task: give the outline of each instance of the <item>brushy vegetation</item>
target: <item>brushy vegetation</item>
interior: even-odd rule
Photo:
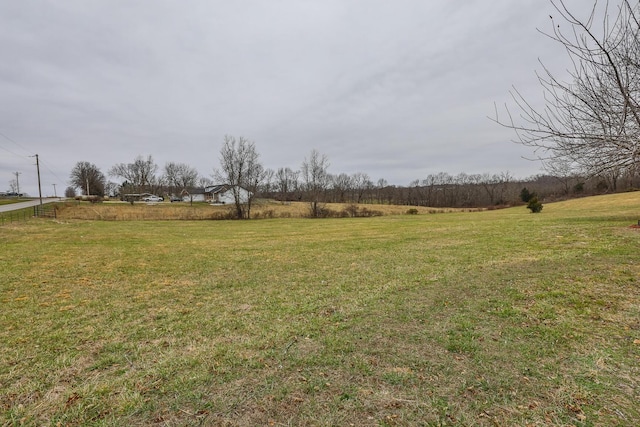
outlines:
[[[233,219],[237,216],[230,205],[217,205],[213,206],[206,203],[160,203],[154,204],[140,203],[130,204],[119,202],[107,202],[94,204],[86,202],[74,202],[59,205],[58,217],[62,219],[115,220],[220,220]],[[368,217],[388,215],[397,215],[406,213],[406,206],[386,205],[363,205],[339,203],[323,204],[320,208],[322,218]],[[252,207],[252,219],[292,218],[304,218],[309,217],[309,204],[302,202],[289,202],[285,203],[266,200],[257,200]],[[420,207],[411,209],[417,213],[433,213],[473,211],[478,211],[482,209],[440,209]]]
[[[278,219],[255,221],[118,221],[38,220],[0,228],[0,304],[0,417],[3,425],[92,425],[96,426],[189,425],[480,425],[636,426],[640,420],[640,266],[638,259],[640,232],[633,227],[640,213],[639,192],[545,205],[544,213],[531,216],[524,207],[481,212],[340,219]]]

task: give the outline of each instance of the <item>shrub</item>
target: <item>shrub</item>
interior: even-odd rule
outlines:
[[[316,213],[314,217],[312,210],[309,214],[308,217],[313,218],[333,218],[340,217],[340,213],[328,208],[324,207],[318,207]]]
[[[217,211],[212,213],[210,217],[210,219],[215,220],[232,220],[237,219],[237,215],[235,210],[233,209],[228,209],[230,210],[222,211]]]
[[[374,210],[369,209],[365,207],[360,207],[355,204],[351,204],[346,207],[343,210],[340,214],[340,217],[366,217],[381,216],[384,214],[380,211]]]
[[[259,218],[267,219],[271,219],[276,217],[275,211],[272,209],[266,209],[261,212],[260,211],[254,212],[253,217],[255,219],[261,219]]]
[[[367,217],[382,216],[384,215],[382,211],[374,210],[365,208],[361,208],[359,216],[363,217]]]
[[[533,213],[538,213],[542,211],[543,206],[541,202],[539,202],[538,198],[534,196],[529,201],[527,205],[527,209],[528,209]]]
[[[358,216],[358,206],[355,204],[351,204],[344,208],[344,212],[347,214],[345,216],[355,217]]]
[[[414,208],[411,208],[406,211],[406,214],[411,215],[417,215],[418,213],[418,209]]]
[[[521,191],[520,196],[521,200],[525,203],[528,203],[532,198],[536,197],[536,196],[535,192],[530,192],[525,186]]]
[[[573,192],[576,194],[580,194],[584,192],[584,187],[585,183],[583,182],[578,182],[573,188]]]

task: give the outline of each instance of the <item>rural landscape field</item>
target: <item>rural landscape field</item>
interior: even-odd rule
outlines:
[[[279,218],[245,221],[77,220],[65,216],[1,226],[0,267],[0,418],[2,425],[137,426],[149,425],[310,426],[512,426],[634,426],[640,424],[640,241],[640,193],[634,192],[546,204],[541,214],[532,214],[524,207],[478,212],[398,214],[363,218]]]

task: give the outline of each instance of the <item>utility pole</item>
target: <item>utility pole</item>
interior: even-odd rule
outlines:
[[[87,176],[86,181],[86,195],[88,196],[90,195],[89,188],[89,179]]]
[[[57,198],[56,186],[55,182],[54,184],[52,184],[54,188],[54,197]]]
[[[38,154],[35,154],[37,170],[38,182],[39,196],[40,206],[42,206],[42,199],[41,184],[40,175],[39,162],[39,158]]]
[[[18,195],[18,197],[20,193],[19,182],[19,175],[22,173],[20,172],[14,172],[14,173],[16,177],[16,192]]]

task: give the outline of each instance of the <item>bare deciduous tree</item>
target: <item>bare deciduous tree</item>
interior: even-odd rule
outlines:
[[[126,181],[131,186],[133,191],[138,192],[147,191],[154,192],[157,188],[160,182],[156,176],[158,167],[150,154],[145,160],[142,156],[137,156],[133,163],[122,163],[114,165],[109,171],[109,175],[119,177]]]
[[[491,205],[506,203],[505,196],[509,183],[513,180],[511,175],[508,171],[497,174],[490,174],[486,173],[481,176],[480,183],[485,190]]]
[[[346,196],[352,189],[352,184],[351,177],[345,173],[341,173],[339,174],[330,176],[330,180],[332,184],[332,187],[335,199],[334,200],[335,202],[342,203],[346,202]]]
[[[552,31],[544,34],[562,46],[566,51],[572,64],[567,81],[560,80],[545,65],[538,79],[544,91],[546,105],[541,109],[535,107],[515,89],[511,93],[520,117],[514,117],[507,106],[508,120],[501,119],[496,111],[495,121],[516,131],[517,137],[516,141],[534,148],[541,159],[559,158],[579,166],[581,170],[592,176],[614,169],[623,170],[634,170],[640,159],[640,16],[638,1],[619,0],[615,6],[607,2],[602,5],[594,2],[586,18],[580,18],[577,13],[568,9],[563,0],[550,0],[557,13],[556,17],[551,17]]]
[[[80,188],[83,194],[90,195],[104,196],[106,180],[104,175],[96,165],[85,161],[76,163],[70,174],[70,179],[69,183],[77,188]]]
[[[206,177],[202,177],[202,176],[197,179],[198,186],[203,187],[203,188],[209,186],[214,185],[214,183],[212,179]]]
[[[578,169],[569,161],[563,157],[553,158],[543,162],[544,169],[555,179],[562,185],[564,195],[569,195],[573,181],[578,182],[580,178],[579,176]]]
[[[376,195],[375,198],[377,203],[384,203],[385,201],[385,196],[387,192],[385,190],[388,186],[388,181],[383,178],[379,178],[375,186],[376,191]]]
[[[300,171],[294,171],[287,167],[288,168],[279,168],[275,175],[275,180],[276,189],[280,194],[283,201],[290,201],[291,193],[298,189]]]
[[[19,185],[18,180],[14,179],[13,179],[9,181],[9,188],[10,192],[14,193],[18,193],[19,191]]]
[[[229,185],[231,189],[234,199],[237,219],[241,219],[245,217],[249,220],[252,201],[260,184],[264,181],[266,174],[265,170],[259,160],[259,155],[256,150],[254,143],[243,137],[237,138],[230,136],[225,136],[223,146],[220,153],[220,170],[215,170],[214,175],[217,179]],[[247,191],[246,200],[243,191]]]
[[[351,177],[351,183],[353,188],[354,194],[354,198],[356,203],[361,203],[363,199],[365,192],[372,190],[374,186],[373,182],[369,178],[368,174],[361,172],[355,172]]]
[[[187,188],[195,187],[199,176],[198,171],[194,168],[186,164],[182,163],[169,162],[165,164],[164,171],[164,180],[169,187],[169,191],[173,193],[181,191]]]
[[[258,190],[258,193],[263,194],[270,194],[273,190],[274,186],[274,182],[275,172],[273,169],[265,169],[264,174],[264,179]]]
[[[65,190],[65,192],[64,193],[66,198],[75,198],[76,196],[76,189],[72,186],[68,186]]]
[[[328,173],[329,162],[326,156],[320,154],[317,150],[313,149],[310,154],[309,158],[305,158],[302,164],[301,172],[307,194],[309,198],[311,214],[314,218],[321,216],[322,210],[322,203],[324,200],[325,193],[328,188],[330,181],[330,176]]]

